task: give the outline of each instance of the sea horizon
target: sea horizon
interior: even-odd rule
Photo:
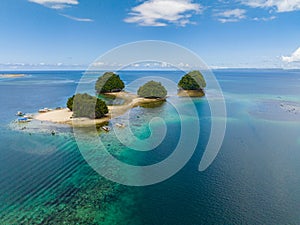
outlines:
[[[11,73],[24,72],[46,72],[50,71],[55,72],[65,71],[76,72],[81,72],[90,71],[97,72],[114,71],[118,71],[119,69],[109,69],[93,70],[83,69],[85,68],[79,69],[62,69],[56,68],[58,69],[34,69],[6,70],[0,70],[0,73],[6,73],[13,72]],[[291,68],[271,67],[272,68],[265,67],[267,68],[261,67],[263,68],[257,67],[229,67],[215,68],[211,67],[207,66],[211,71],[228,70],[276,70],[299,71],[300,69],[300,68]],[[140,71],[144,72],[151,71],[162,71],[169,72],[176,71],[179,69],[154,69],[150,68],[152,69],[134,69],[136,70],[130,69],[121,69],[123,71]],[[189,71],[193,70],[197,70],[199,68],[188,68],[185,70]]]

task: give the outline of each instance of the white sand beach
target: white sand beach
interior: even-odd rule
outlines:
[[[69,109],[65,108],[63,109],[55,110],[44,113],[39,113],[34,116],[34,119],[42,121],[45,121],[59,123],[66,123],[71,120],[71,118],[73,114]]]

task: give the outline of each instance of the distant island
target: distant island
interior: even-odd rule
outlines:
[[[178,88],[179,88],[178,92],[178,96],[183,97],[187,96],[192,97],[203,97],[205,94],[204,89],[206,86],[206,82],[203,76],[200,72],[201,71],[191,71],[182,77],[178,84]]]
[[[36,120],[67,124],[75,126],[88,126],[96,124],[102,124],[109,121],[111,119],[122,115],[130,109],[134,107],[141,106],[151,103],[161,102],[166,100],[167,90],[163,87],[161,83],[153,81],[149,81],[138,89],[137,95],[132,93],[122,91],[125,87],[124,83],[119,76],[111,72],[106,72],[103,76],[99,77],[95,85],[96,94],[102,94],[125,100],[122,105],[107,106],[106,103],[97,96],[92,96],[88,94],[84,93],[83,94],[79,93],[69,98],[66,104],[68,108],[59,109],[37,114],[34,118]]]
[[[0,74],[0,78],[16,78],[23,77],[26,75],[24,74]]]

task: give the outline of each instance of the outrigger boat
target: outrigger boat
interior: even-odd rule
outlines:
[[[25,118],[29,119],[29,120],[34,118],[34,116],[29,114],[27,116],[27,114],[24,116],[22,117]]]
[[[37,112],[41,113],[45,113],[51,111],[51,109],[45,108],[41,109]]]
[[[110,127],[106,126],[103,126],[102,129],[107,132],[111,131],[110,130]]]
[[[32,120],[24,117],[21,118],[18,118],[18,122],[21,123],[26,123],[31,121]]]
[[[20,111],[18,111],[16,115],[17,116],[24,116],[25,114]]]
[[[125,124],[121,123],[116,123],[116,126],[119,128],[125,128]]]

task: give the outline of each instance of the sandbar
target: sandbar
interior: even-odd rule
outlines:
[[[109,112],[105,117],[99,119],[81,118],[73,118],[73,112],[66,108],[54,110],[48,111],[50,112],[39,113],[34,116],[34,120],[44,121],[63,124],[68,124],[74,126],[89,126],[97,124],[102,124],[109,121],[110,119],[118,117],[122,115],[132,108],[139,106],[143,104],[158,102],[165,101],[165,99],[155,98],[157,99],[149,98],[142,98],[134,94],[126,92],[117,92],[115,93],[108,93],[105,95],[113,96],[124,100],[124,103],[121,105],[116,105],[108,106]]]
[[[24,74],[0,74],[0,78],[16,78],[23,77],[26,75]]]

